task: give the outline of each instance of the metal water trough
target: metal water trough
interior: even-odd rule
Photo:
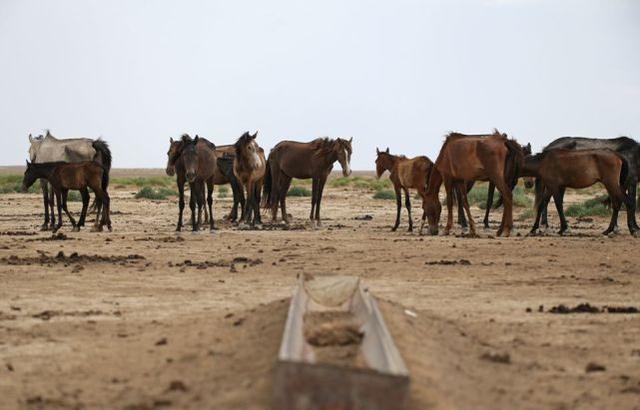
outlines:
[[[361,286],[359,278],[351,276],[327,276],[307,277],[301,276],[291,301],[275,373],[273,407],[279,410],[344,410],[359,409],[376,410],[405,408],[408,400],[410,379],[406,366],[387,328],[382,315],[373,296]],[[317,362],[313,347],[305,340],[304,329],[305,313],[326,311],[350,312],[363,334],[358,353],[364,364],[356,368]]]

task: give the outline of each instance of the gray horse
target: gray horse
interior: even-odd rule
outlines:
[[[95,161],[103,166],[108,174],[111,167],[111,153],[107,143],[100,139],[94,140],[87,138],[57,139],[47,130],[45,135],[40,135],[34,138],[30,133],[29,138],[30,145],[29,154],[31,162],[37,163],[54,162],[58,161],[69,162]],[[41,184],[45,211],[44,220],[41,230],[53,229],[55,225],[54,206],[54,197],[53,192],[46,180],[41,180]],[[95,200],[92,206],[101,207],[100,202]]]

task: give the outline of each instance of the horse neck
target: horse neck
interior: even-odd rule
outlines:
[[[53,173],[57,167],[59,165],[44,165],[42,166],[37,166],[32,169],[34,169],[34,173],[38,179],[39,178],[50,179]]]
[[[438,194],[441,186],[443,182],[443,178],[441,173],[437,169],[435,165],[432,165],[428,179],[427,188],[427,194]]]
[[[398,162],[400,158],[397,156],[389,154],[387,154],[382,164],[385,169],[391,172]]]
[[[533,177],[538,175],[542,160],[542,157],[538,155],[532,156],[526,156],[524,159],[522,168],[520,174],[524,177]]]

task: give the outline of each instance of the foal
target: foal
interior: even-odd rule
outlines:
[[[261,192],[266,170],[266,161],[263,149],[256,143],[257,131],[253,136],[246,132],[239,138],[235,144],[236,155],[234,161],[234,173],[246,192],[246,202],[243,221],[252,226],[261,225],[260,204]]]
[[[382,152],[376,148],[377,157],[376,161],[376,173],[378,180],[385,171],[390,171],[390,179],[393,183],[396,196],[397,211],[396,220],[394,225],[391,231],[396,231],[400,223],[400,219],[402,204],[402,189],[405,194],[405,204],[408,212],[409,224],[408,232],[413,231],[413,223],[411,213],[411,206],[409,189],[416,189],[423,202],[423,206],[426,198],[426,190],[427,180],[433,163],[427,156],[420,156],[410,159],[404,156],[398,156],[390,154],[389,148]]]
[[[620,154],[608,149],[573,150],[561,149],[554,149],[524,158],[523,175],[536,176],[536,185],[544,186],[536,191],[542,191],[542,197],[537,200],[536,207],[536,219],[530,233],[535,234],[538,229],[542,213],[553,196],[561,222],[560,236],[569,228],[563,212],[563,196],[566,188],[586,188],[600,181],[604,185],[612,201],[613,212],[609,227],[603,232],[604,236],[611,233],[616,225],[618,212],[622,202],[626,205],[629,221],[633,218],[633,208],[632,200],[625,194],[623,187],[628,175],[629,169],[627,162]],[[629,230],[632,235],[639,231],[629,222]]]
[[[57,224],[53,232],[58,231],[62,224],[62,208],[72,223],[74,231],[79,231],[80,227],[84,226],[89,200],[88,188],[92,189],[102,207],[102,217],[100,218],[101,207],[97,207],[96,221],[93,230],[102,232],[102,227],[106,224],[110,232],[112,229],[109,213],[110,200],[107,190],[110,175],[103,165],[90,161],[75,163],[55,162],[36,164],[27,161],[27,167],[23,180],[22,189],[25,193],[32,184],[40,178],[45,179],[51,184],[56,197],[58,216]],[[67,208],[67,196],[70,189],[81,191],[83,205],[79,222],[77,224]]]

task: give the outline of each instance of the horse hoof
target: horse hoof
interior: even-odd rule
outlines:
[[[40,227],[40,231],[49,231],[49,226],[47,225],[43,225]]]
[[[394,227],[394,228],[391,229],[391,232],[394,232],[398,229]]]

